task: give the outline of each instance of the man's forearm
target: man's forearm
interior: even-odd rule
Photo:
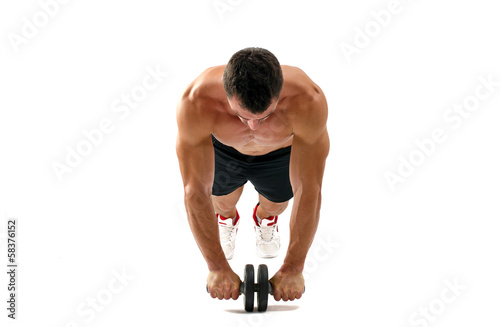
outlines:
[[[283,264],[290,266],[296,270],[302,272],[304,267],[306,257],[309,249],[312,243],[318,226],[321,203],[321,190],[317,188],[305,189],[294,194],[294,201],[290,221],[290,241],[286,256]]]
[[[210,271],[215,271],[230,268],[220,244],[220,241],[217,222],[210,196],[204,195],[198,193],[192,194],[187,193],[185,197],[185,205],[188,217],[188,221],[194,237]]]

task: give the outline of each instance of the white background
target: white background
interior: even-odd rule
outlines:
[[[212,1],[67,1],[44,23],[39,2],[33,1],[3,1],[0,6],[0,213],[2,224],[2,271],[6,270],[5,218],[19,218],[18,326],[63,327],[86,326],[171,326],[175,324],[213,326],[257,326],[314,324],[321,326],[411,326],[410,319],[421,308],[432,306],[433,321],[421,320],[416,326],[497,326],[500,285],[498,221],[500,188],[499,123],[500,86],[454,129],[442,114],[474,93],[481,76],[500,82],[499,10],[491,0],[457,1],[401,0],[396,14],[348,60],[341,50],[342,41],[353,45],[358,30],[375,24],[371,12],[386,9],[391,1],[231,1],[230,9],[219,15]],[[267,314],[244,314],[242,301],[217,301],[204,292],[208,270],[187,225],[183,204],[183,189],[174,148],[176,135],[175,106],[183,88],[207,67],[226,63],[233,53],[247,46],[267,47],[282,63],[300,67],[323,89],[328,99],[331,148],[324,177],[321,222],[306,265],[307,291],[301,301],[271,303]],[[236,254],[230,265],[241,276],[245,263],[267,263],[272,275],[281,265],[288,241],[289,208],[279,219],[283,246],[279,258],[264,261],[255,255],[251,215],[257,194],[248,183],[238,208],[242,216]],[[96,129],[103,118],[111,119],[115,129],[60,181],[53,169],[54,162],[65,164],[68,146],[74,148],[85,138],[82,131]],[[415,141],[431,137],[434,128],[444,129],[447,139],[422,160],[413,173],[391,190],[384,175],[387,171],[397,174],[401,158],[408,158],[417,148]],[[112,103],[141,83],[148,67],[159,67],[169,76],[123,119],[111,109]],[[89,322],[77,310],[88,298],[99,296],[107,301]],[[113,271],[133,277],[121,291],[106,299],[107,286],[114,281]],[[17,47],[11,41],[14,34],[21,38],[35,15],[44,25]],[[445,279],[467,287],[445,305],[440,298],[443,291],[451,298]],[[7,280],[4,272],[0,287],[2,325],[6,319]]]

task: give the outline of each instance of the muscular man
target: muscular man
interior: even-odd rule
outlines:
[[[329,150],[329,139],[327,131],[327,102],[321,89],[300,69],[290,66],[281,66],[275,56],[267,50],[260,48],[246,48],[235,53],[226,65],[209,68],[187,86],[179,102],[177,110],[178,135],[176,148],[184,185],[186,210],[190,227],[209,269],[207,284],[211,297],[221,299],[238,299],[240,280],[228,263],[234,252],[234,244],[239,218],[236,206],[244,185],[249,179],[260,196],[253,213],[257,238],[257,254],[263,257],[275,257],[280,245],[277,230],[277,217],[286,209],[289,199],[294,197],[290,220],[290,241],[283,265],[270,281],[273,286],[275,300],[292,300],[301,298],[304,287],[303,270],[306,256],[315,235],[319,220],[322,181],[325,163]]]

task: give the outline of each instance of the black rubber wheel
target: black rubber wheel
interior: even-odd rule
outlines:
[[[254,270],[254,266],[250,264],[249,264],[245,266],[243,286],[243,290],[244,302],[245,311],[249,312],[253,312],[254,306],[254,287],[255,283]]]
[[[268,270],[267,265],[263,264],[258,266],[257,279],[258,288],[257,299],[258,312],[266,312],[268,304],[268,299],[270,290],[268,278]]]

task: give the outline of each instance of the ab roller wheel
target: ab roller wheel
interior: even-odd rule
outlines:
[[[255,277],[254,266],[250,264],[245,266],[244,277],[243,281],[240,285],[240,293],[243,295],[245,311],[249,312],[253,312],[254,306],[255,292],[257,292],[257,304],[259,312],[263,312],[267,310],[268,299],[268,295],[272,293],[272,287],[268,280],[268,271],[267,266],[263,264],[258,266],[257,279],[257,284],[255,284]],[[207,287],[207,293],[208,291],[208,285]]]
[[[263,312],[267,310],[268,302],[268,295],[273,293],[273,289],[268,279],[268,270],[267,265],[263,264],[259,265],[257,272],[257,283],[255,283],[255,275],[254,266],[250,264],[246,264],[244,272],[244,277],[243,281],[240,285],[240,292],[243,296],[245,312],[253,312],[254,306],[255,293],[257,293],[257,308],[259,312]],[[207,287],[207,293],[208,291],[208,285]]]
[[[259,312],[263,312],[267,310],[268,300],[268,294],[272,294],[272,289],[271,285],[268,280],[268,270],[266,265],[259,265],[258,269],[257,280],[258,291],[257,292],[257,306]]]
[[[254,308],[254,294],[255,290],[254,277],[254,269],[253,265],[246,265],[244,273],[244,279],[242,284],[240,284],[240,291],[243,295],[244,303],[245,310],[248,312],[252,312]]]
[[[268,280],[268,271],[267,266],[262,264],[258,266],[257,277],[257,282],[255,285],[254,272],[254,266],[249,264],[245,266],[244,280],[240,287],[240,291],[244,296],[244,301],[245,311],[249,312],[253,312],[254,308],[254,301],[255,291],[257,294],[257,306],[259,312],[263,312],[267,310],[268,300],[268,295],[272,293],[272,287]]]

